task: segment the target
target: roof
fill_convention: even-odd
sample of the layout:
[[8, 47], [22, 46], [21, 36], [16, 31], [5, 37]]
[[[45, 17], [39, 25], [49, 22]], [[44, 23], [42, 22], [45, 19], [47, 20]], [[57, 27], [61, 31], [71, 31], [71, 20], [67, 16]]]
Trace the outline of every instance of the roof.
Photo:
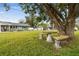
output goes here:
[[30, 26], [27, 24], [16, 23], [8, 22], [0, 21], [0, 25], [8, 25], [19, 26]]

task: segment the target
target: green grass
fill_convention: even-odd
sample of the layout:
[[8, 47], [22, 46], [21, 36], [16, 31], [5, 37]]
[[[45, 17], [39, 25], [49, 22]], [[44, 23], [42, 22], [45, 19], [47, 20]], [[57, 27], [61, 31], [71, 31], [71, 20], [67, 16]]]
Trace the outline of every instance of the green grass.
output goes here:
[[39, 41], [38, 36], [40, 32], [41, 31], [29, 31], [31, 32], [27, 31], [25, 32], [4, 32], [0, 33], [0, 56], [56, 56], [69, 55], [69, 56], [72, 55], [79, 55], [79, 31], [75, 32], [75, 41], [74, 39], [72, 43], [71, 41], [71, 44], [68, 45], [61, 48], [62, 49], [56, 50], [54, 47], [54, 43], [49, 43], [44, 40], [40, 40]]

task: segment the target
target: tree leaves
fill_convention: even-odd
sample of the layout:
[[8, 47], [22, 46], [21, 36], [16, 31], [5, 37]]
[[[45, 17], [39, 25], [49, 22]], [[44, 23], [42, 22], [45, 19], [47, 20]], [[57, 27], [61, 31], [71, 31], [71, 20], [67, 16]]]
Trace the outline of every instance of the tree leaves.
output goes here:
[[3, 4], [4, 6], [5, 11], [8, 11], [10, 8], [11, 7], [7, 4], [5, 3]]

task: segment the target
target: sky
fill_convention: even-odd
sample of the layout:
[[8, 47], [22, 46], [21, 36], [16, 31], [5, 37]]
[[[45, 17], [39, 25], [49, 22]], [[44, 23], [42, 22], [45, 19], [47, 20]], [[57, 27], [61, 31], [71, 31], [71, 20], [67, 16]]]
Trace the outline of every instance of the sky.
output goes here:
[[19, 5], [19, 4], [10, 3], [9, 6], [10, 6], [10, 10], [9, 11], [5, 11], [2, 3], [0, 3], [0, 21], [4, 21], [17, 23], [21, 20], [24, 20], [25, 18], [25, 16], [27, 16], [22, 10]]

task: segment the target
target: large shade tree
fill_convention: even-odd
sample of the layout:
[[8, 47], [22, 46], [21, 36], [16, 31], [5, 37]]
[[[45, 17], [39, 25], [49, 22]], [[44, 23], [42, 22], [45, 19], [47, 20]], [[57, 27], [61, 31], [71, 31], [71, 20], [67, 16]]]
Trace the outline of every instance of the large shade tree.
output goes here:
[[44, 8], [46, 12], [50, 17], [50, 18], [54, 18], [52, 19], [55, 24], [56, 28], [59, 30], [60, 34], [67, 35], [71, 38], [73, 39], [74, 35], [74, 28], [75, 24], [76, 12], [76, 4], [52, 4], [54, 5], [50, 4], [42, 4], [42, 5]]
[[[78, 8], [77, 8], [78, 4], [48, 4], [48, 3], [44, 3], [44, 4], [29, 4], [29, 5], [28, 4], [24, 4], [22, 3], [22, 4], [20, 4], [25, 13], [29, 13], [29, 11], [32, 11], [35, 14], [35, 13], [38, 13], [42, 21], [43, 20], [43, 18], [46, 18], [47, 17], [47, 15], [51, 18], [50, 20], [52, 20], [56, 27], [59, 30], [60, 34], [63, 34], [63, 35], [68, 35], [72, 40], [74, 36], [74, 26], [75, 26], [75, 20], [77, 16], [76, 16], [78, 11]], [[32, 14], [31, 12], [30, 14]], [[31, 9], [31, 10], [30, 9]], [[76, 12], [77, 11], [77, 12]]]

